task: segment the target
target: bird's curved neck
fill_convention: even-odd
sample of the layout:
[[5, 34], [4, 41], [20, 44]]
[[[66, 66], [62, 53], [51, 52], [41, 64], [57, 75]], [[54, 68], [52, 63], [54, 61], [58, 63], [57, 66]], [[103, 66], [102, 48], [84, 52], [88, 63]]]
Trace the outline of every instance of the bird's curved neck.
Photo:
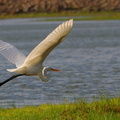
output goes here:
[[47, 82], [49, 81], [49, 77], [47, 77], [43, 75], [42, 75], [39, 77], [42, 81]]
[[48, 67], [44, 67], [42, 70], [41, 74], [39, 76], [40, 79], [45, 82], [49, 81], [50, 77], [48, 73], [47, 73], [49, 68]]

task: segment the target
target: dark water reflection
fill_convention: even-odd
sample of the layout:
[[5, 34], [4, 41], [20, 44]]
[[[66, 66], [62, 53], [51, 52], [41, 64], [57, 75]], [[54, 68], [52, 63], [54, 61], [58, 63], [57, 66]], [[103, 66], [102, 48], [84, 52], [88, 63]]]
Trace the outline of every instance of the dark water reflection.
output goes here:
[[[59, 103], [64, 100], [73, 101], [78, 98], [84, 98], [88, 101], [92, 101], [93, 97], [98, 97], [102, 92], [110, 97], [119, 96], [120, 80], [120, 21], [75, 21], [73, 29], [65, 41], [52, 52], [44, 63], [44, 64], [62, 70], [58, 73], [52, 73], [52, 78], [48, 83], [44, 83], [40, 81], [35, 77], [29, 77], [23, 76], [12, 81], [0, 88], [0, 107], [7, 107], [15, 105], [15, 106], [32, 105], [38, 105], [44, 103], [50, 102]], [[27, 55], [37, 44], [41, 41], [56, 27], [61, 23], [61, 21], [53, 22], [35, 22], [39, 19], [11, 19], [9, 20], [0, 20], [0, 39], [8, 42], [12, 44], [18, 48]], [[14, 65], [8, 62], [4, 57], [0, 56], [0, 71], [1, 79], [0, 81], [4, 80], [14, 74], [5, 71], [6, 68], [14, 68]]]

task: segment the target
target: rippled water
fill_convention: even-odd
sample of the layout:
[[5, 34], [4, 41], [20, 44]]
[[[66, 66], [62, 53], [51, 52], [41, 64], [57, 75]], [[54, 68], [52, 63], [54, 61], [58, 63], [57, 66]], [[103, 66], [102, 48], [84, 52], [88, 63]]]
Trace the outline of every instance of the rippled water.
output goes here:
[[[98, 97], [102, 92], [110, 97], [119, 96], [120, 84], [120, 21], [75, 21], [73, 29], [62, 44], [59, 45], [48, 57], [44, 63], [45, 66], [50, 66], [57, 69], [61, 69], [61, 72], [57, 72], [53, 73], [50, 82], [44, 83], [37, 78], [33, 77], [24, 76], [17, 78], [1, 87], [0, 88], [0, 107], [18, 106], [29, 105], [38, 105], [44, 103], [59, 103], [64, 100], [73, 101], [79, 98], [84, 98], [88, 101], [92, 101], [93, 97]], [[31, 50], [51, 32], [55, 28], [63, 21], [51, 22], [38, 22], [39, 18], [37, 19], [16, 19], [0, 20], [0, 39], [12, 44], [22, 51], [24, 54], [28, 55]], [[14, 66], [9, 62], [0, 54], [0, 82], [1, 82], [9, 77], [14, 74], [6, 71], [5, 69], [10, 68], [14, 68]]]

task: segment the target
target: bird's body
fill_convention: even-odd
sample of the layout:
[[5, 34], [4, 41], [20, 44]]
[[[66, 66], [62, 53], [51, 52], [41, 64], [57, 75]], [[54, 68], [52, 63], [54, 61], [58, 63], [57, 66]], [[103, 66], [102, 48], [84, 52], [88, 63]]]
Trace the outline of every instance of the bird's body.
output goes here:
[[50, 77], [47, 72], [52, 71], [59, 71], [59, 70], [48, 67], [45, 67], [42, 65], [44, 61], [50, 52], [59, 44], [60, 44], [67, 35], [71, 30], [73, 25], [73, 21], [72, 19], [60, 25], [44, 39], [41, 43], [37, 45], [27, 57], [23, 54], [16, 48], [10, 44], [1, 40], [0, 41], [0, 53], [4, 56], [11, 62], [16, 65], [17, 68], [13, 69], [6, 69], [10, 72], [13, 72], [25, 75], [30, 76], [34, 75], [39, 77], [42, 81], [48, 81]]

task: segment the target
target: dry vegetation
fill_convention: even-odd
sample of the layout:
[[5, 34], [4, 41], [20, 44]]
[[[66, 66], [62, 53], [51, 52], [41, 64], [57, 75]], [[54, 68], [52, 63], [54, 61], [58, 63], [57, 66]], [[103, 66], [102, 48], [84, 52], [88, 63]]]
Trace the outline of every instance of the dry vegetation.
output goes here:
[[87, 12], [96, 11], [94, 12], [103, 11], [120, 11], [120, 0], [0, 0], [0, 14], [15, 14], [22, 13], [39, 12], [53, 12], [70, 11], [68, 10], [75, 11], [80, 11]]

